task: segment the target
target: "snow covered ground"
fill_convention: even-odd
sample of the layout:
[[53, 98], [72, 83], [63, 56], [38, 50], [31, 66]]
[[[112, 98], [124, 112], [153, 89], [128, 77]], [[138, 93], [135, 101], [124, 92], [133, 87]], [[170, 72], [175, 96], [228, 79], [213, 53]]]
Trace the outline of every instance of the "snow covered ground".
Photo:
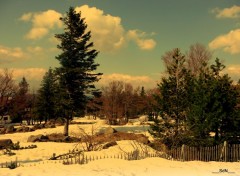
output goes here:
[[[0, 163], [17, 159], [19, 161], [23, 161], [28, 163], [22, 163], [20, 167], [12, 170], [5, 168], [0, 168], [0, 176], [51, 176], [55, 175], [60, 176], [78, 176], [82, 175], [87, 176], [176, 176], [194, 176], [223, 175], [240, 176], [240, 163], [238, 162], [233, 163], [215, 162], [198, 162], [200, 161], [184, 162], [172, 161], [161, 158], [148, 158], [141, 160], [128, 161], [121, 159], [103, 159], [92, 161], [87, 164], [81, 165], [77, 164], [69, 165], [64, 165], [58, 161], [52, 161], [48, 160], [52, 155], [53, 153], [62, 154], [67, 152], [75, 147], [76, 143], [66, 143], [44, 142], [36, 142], [37, 148], [15, 151], [16, 155], [12, 156], [3, 155], [0, 151]], [[56, 128], [37, 130], [33, 132], [25, 133], [20, 133], [0, 135], [0, 139], [5, 139], [10, 138], [14, 142], [19, 141], [21, 146], [27, 146], [33, 143], [27, 143], [27, 138], [31, 135], [41, 134], [60, 133], [63, 131], [63, 127], [61, 126]], [[124, 151], [131, 151], [134, 149], [131, 141], [118, 141], [118, 145], [104, 150], [84, 153], [87, 155], [92, 156], [99, 156], [119, 154]], [[80, 126], [90, 133], [92, 127], [91, 125], [70, 125], [70, 135], [77, 135]], [[102, 127], [107, 127], [104, 121], [98, 120], [95, 126]], [[81, 119], [85, 121], [87, 119]]]

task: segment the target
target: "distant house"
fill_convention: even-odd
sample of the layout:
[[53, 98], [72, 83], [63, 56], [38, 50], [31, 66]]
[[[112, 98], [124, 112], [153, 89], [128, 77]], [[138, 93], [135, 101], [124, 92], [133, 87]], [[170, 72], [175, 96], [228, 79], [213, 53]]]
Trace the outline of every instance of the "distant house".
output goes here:
[[10, 115], [2, 115], [4, 116], [0, 116], [0, 124], [6, 124], [11, 123], [12, 120], [11, 119]]

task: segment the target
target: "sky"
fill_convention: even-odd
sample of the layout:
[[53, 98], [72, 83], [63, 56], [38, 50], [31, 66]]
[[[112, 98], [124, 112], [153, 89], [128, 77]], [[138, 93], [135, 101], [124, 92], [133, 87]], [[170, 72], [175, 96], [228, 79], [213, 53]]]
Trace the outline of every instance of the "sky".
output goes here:
[[113, 80], [118, 80], [132, 83], [135, 86], [143, 86], [147, 88], [154, 88], [160, 80], [165, 69], [161, 57], [166, 52], [179, 47], [182, 53], [186, 53], [190, 46], [196, 43], [200, 43], [213, 52], [213, 61], [217, 56], [226, 66], [225, 72], [229, 74], [233, 80], [237, 81], [240, 77], [240, 0], [40, 0], [0, 0], [0, 70], [7, 68], [13, 71], [14, 78], [17, 82], [24, 76], [29, 83], [32, 89], [38, 89], [43, 76], [48, 69], [58, 67], [59, 63], [55, 58], [61, 51], [57, 49], [58, 42], [54, 35], [63, 32], [63, 25], [59, 19], [62, 16], [68, 11], [70, 6], [74, 7], [77, 12], [81, 12], [81, 16], [84, 17], [92, 36], [91, 40], [94, 44], [94, 49], [98, 50], [99, 54], [95, 62], [101, 64], [96, 71], [104, 74], [97, 86], [102, 86]]

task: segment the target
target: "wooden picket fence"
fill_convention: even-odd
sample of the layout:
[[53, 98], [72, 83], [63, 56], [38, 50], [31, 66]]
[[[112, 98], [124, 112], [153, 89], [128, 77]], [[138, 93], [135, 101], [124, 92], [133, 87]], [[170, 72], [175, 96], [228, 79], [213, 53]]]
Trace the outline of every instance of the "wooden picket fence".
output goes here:
[[[237, 162], [240, 162], [240, 144], [228, 144], [225, 142], [222, 144], [210, 147], [190, 147], [186, 145], [182, 145], [182, 147], [170, 150], [167, 152], [152, 152], [154, 153], [146, 152], [140, 152], [139, 150], [135, 150], [131, 152], [125, 152], [113, 155], [109, 155], [97, 156], [86, 155], [81, 151], [69, 151], [69, 153], [64, 154], [57, 156], [54, 153], [50, 160], [55, 160], [55, 162], [59, 162], [66, 165], [75, 164], [86, 164], [92, 161], [111, 158], [115, 159], [134, 160], [139, 160], [154, 157], [158, 157], [172, 160], [183, 161], [193, 161], [195, 160], [208, 162], [209, 161]], [[25, 166], [26, 163], [18, 161], [16, 157], [16, 160], [10, 162], [0, 163], [0, 168], [13, 168], [21, 166]]]
[[8, 168], [13, 169], [20, 166], [20, 164], [17, 159], [17, 157], [15, 161], [6, 162], [2, 163], [0, 163], [0, 168]]
[[61, 158], [58, 159], [63, 160], [63, 164], [67, 165], [74, 164], [86, 164], [92, 161], [103, 159], [109, 159], [111, 158], [116, 159], [133, 160], [139, 160], [152, 157], [160, 157], [162, 154], [155, 152], [157, 153], [148, 153], [136, 151], [132, 151], [134, 152], [123, 153], [114, 155], [94, 156], [89, 156], [79, 153], [77, 155], [71, 156], [72, 155], [65, 156]]
[[196, 160], [201, 161], [206, 161], [206, 162], [210, 161], [214, 161], [233, 162], [239, 162], [240, 160], [240, 144], [228, 144], [225, 140], [224, 144], [222, 144], [210, 147], [190, 147], [186, 145], [182, 145], [182, 147], [170, 150], [170, 151], [166, 153], [174, 160], [183, 161], [192, 161]]

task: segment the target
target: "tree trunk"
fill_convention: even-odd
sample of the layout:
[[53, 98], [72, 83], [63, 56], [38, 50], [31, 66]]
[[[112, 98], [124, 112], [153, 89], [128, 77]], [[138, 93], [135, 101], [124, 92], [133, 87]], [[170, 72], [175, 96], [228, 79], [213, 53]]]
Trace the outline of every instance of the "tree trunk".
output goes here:
[[216, 142], [217, 141], [219, 140], [219, 132], [217, 127], [215, 130], [215, 138], [214, 136]]
[[69, 134], [69, 118], [67, 118], [69, 117], [65, 118], [64, 130], [64, 134], [63, 132], [64, 136], [68, 136]]

